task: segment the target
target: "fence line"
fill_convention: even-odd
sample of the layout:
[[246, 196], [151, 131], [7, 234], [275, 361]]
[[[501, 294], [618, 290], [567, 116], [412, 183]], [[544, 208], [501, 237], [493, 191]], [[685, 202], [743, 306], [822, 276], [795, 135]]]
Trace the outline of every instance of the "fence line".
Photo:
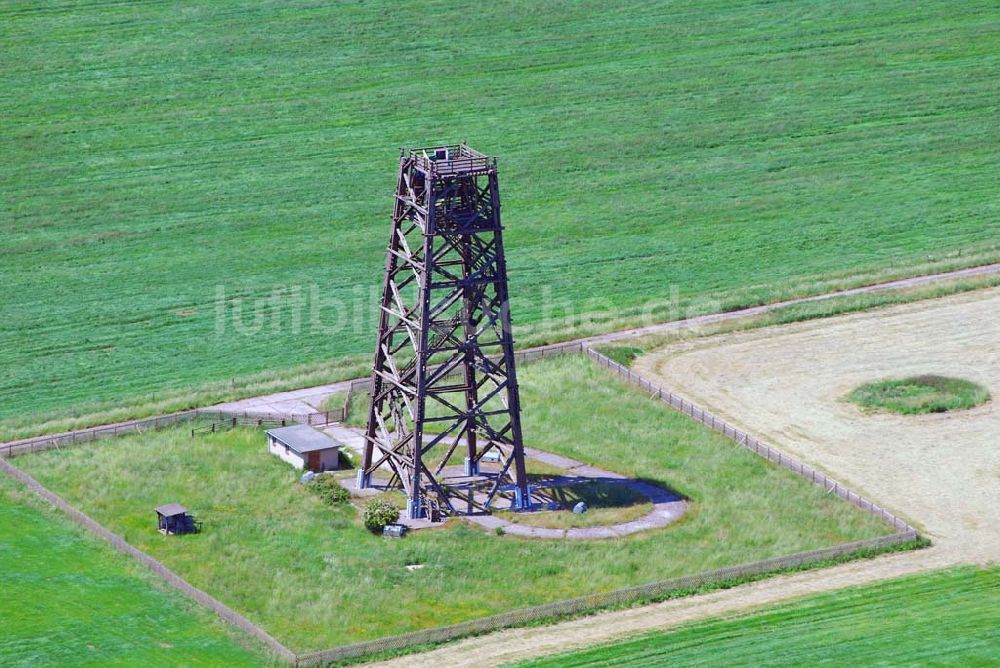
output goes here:
[[770, 461], [791, 471], [815, 484], [820, 485], [827, 491], [876, 516], [899, 531], [916, 533], [916, 529], [902, 519], [821, 472], [804, 464], [795, 458], [776, 449], [689, 401], [652, 383], [641, 375], [616, 362], [589, 346], [585, 346], [584, 350], [588, 356], [599, 364], [610, 369], [630, 383], [639, 387], [648, 393], [713, 430], [721, 433], [741, 446]]
[[686, 593], [706, 586], [824, 562], [843, 557], [879, 551], [916, 541], [919, 534], [911, 530], [865, 540], [738, 565], [617, 590], [574, 598], [445, 626], [297, 655], [261, 628], [213, 597], [190, 584], [153, 557], [129, 544], [7, 461], [0, 459], [0, 470], [29, 488], [87, 530], [122, 552], [136, 559], [191, 599], [216, 613], [220, 618], [258, 639], [283, 660], [293, 666], [312, 666], [425, 644], [450, 640], [474, 634], [498, 630], [536, 621], [619, 605], [638, 603]]
[[[298, 666], [312, 666], [425, 644], [445, 641], [519, 625], [532, 621], [666, 596], [670, 593], [696, 589], [702, 586], [825, 561], [848, 555], [914, 542], [920, 537], [916, 529], [898, 517], [821, 472], [774, 448], [689, 401], [654, 384], [642, 376], [582, 343], [570, 343], [526, 351], [515, 356], [518, 361], [527, 361], [569, 352], [584, 353], [601, 365], [607, 367], [632, 384], [769, 461], [786, 468], [881, 519], [897, 531], [893, 534], [833, 547], [755, 562], [649, 584], [557, 602], [447, 626], [338, 647], [298, 656]], [[351, 384], [348, 393], [371, 386], [369, 379], [360, 379]]]
[[234, 415], [226, 417], [221, 416], [217, 419], [209, 423], [191, 429], [191, 435], [210, 433], [214, 433], [218, 431], [226, 430], [240, 426], [252, 426], [261, 427], [265, 426], [274, 427], [283, 427], [288, 425], [291, 420], [284, 418], [267, 418], [243, 415]]
[[46, 435], [9, 442], [0, 446], [0, 457], [8, 457], [90, 442], [122, 435], [158, 429], [188, 421], [203, 419], [225, 422], [235, 420], [244, 425], [284, 424], [303, 424], [319, 426], [344, 419], [345, 413], [341, 407], [330, 410], [304, 414], [265, 413], [229, 411], [216, 409], [193, 409], [170, 414], [106, 425], [68, 432]]
[[[760, 456], [789, 470], [860, 508], [878, 517], [899, 531], [916, 531], [911, 525], [880, 506], [860, 495], [823, 473], [776, 449], [747, 433], [732, 426], [725, 421], [682, 397], [666, 390], [581, 342], [570, 342], [514, 353], [517, 361], [529, 361], [574, 352], [584, 353], [599, 364], [610, 369], [626, 380], [713, 430], [717, 431]], [[351, 383], [348, 389], [348, 402], [353, 392], [370, 387], [370, 379], [357, 379]]]
[[207, 593], [193, 586], [153, 557], [133, 546], [70, 504], [61, 497], [42, 485], [30, 475], [14, 466], [0, 457], [0, 470], [27, 487], [43, 499], [63, 512], [71, 519], [89, 532], [105, 541], [121, 552], [141, 562], [158, 576], [197, 603], [215, 612], [220, 618], [244, 631], [263, 643], [272, 651], [285, 661], [294, 665], [298, 659], [296, 655], [264, 630]]

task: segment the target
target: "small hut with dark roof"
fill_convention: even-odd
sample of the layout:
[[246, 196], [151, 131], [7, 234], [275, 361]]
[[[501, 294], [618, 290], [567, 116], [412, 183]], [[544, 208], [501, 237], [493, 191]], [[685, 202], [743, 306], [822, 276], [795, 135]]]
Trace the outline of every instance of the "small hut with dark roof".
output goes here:
[[187, 509], [182, 505], [175, 503], [171, 503], [155, 508], [158, 520], [158, 530], [167, 535], [193, 533], [199, 532], [201, 528], [201, 524], [195, 521], [194, 517], [188, 514]]

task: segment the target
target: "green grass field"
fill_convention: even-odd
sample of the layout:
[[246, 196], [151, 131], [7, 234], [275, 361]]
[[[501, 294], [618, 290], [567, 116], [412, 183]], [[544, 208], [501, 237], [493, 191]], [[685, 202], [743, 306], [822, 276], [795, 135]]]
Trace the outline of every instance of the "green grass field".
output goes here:
[[34, 495], [0, 474], [0, 648], [0, 664], [7, 667], [64, 666], [252, 666], [269, 664], [263, 655], [248, 648], [250, 640], [219, 622], [215, 617], [155, 580], [151, 574], [41, 505]]
[[[364, 531], [352, 507], [330, 508], [296, 482], [298, 473], [269, 454], [259, 431], [242, 429], [192, 439], [186, 430], [161, 431], [18, 458], [17, 463], [100, 521], [263, 626], [297, 652], [466, 620], [507, 610], [879, 535], [889, 530], [869, 516], [624, 385], [582, 356], [567, 356], [524, 365], [520, 371], [526, 437], [532, 445], [627, 474], [645, 477], [690, 497], [691, 508], [684, 518], [666, 529], [610, 541], [535, 541], [497, 535], [458, 521], [441, 530], [417, 532], [400, 541], [387, 540]], [[152, 507], [170, 501], [185, 503], [204, 523], [204, 532], [196, 536], [164, 537], [155, 531]], [[424, 568], [408, 572], [408, 564], [424, 564]]]
[[987, 666], [1000, 664], [1000, 569], [966, 567], [809, 597], [733, 619], [701, 621], [672, 631], [650, 634], [628, 641], [522, 664], [534, 668], [562, 666], [609, 666], [635, 668], [650, 666], [776, 666], [799, 665]]
[[[538, 330], [549, 302], [556, 317], [568, 301], [575, 312], [633, 311], [649, 300], [676, 299], [678, 308], [654, 312], [657, 318], [821, 290], [833, 283], [998, 258], [996, 79], [1000, 53], [995, 2], [758, 2], [506, 3], [475, 7], [452, 0], [415, 5], [395, 3], [219, 2], [191, 4], [5, 2], [0, 10], [3, 160], [0, 164], [0, 428], [24, 427], [40, 416], [145, 404], [147, 412], [254, 391], [260, 384], [296, 385], [352, 373], [329, 362], [368, 352], [375, 320], [366, 295], [380, 283], [397, 146], [463, 140], [501, 157], [514, 317], [526, 340], [566, 335]], [[225, 327], [216, 326], [219, 287], [228, 298], [242, 297], [245, 323], [255, 299], [266, 316], [257, 335], [241, 334], [224, 299]], [[291, 287], [300, 286], [301, 322]], [[327, 305], [317, 312], [313, 285]]]

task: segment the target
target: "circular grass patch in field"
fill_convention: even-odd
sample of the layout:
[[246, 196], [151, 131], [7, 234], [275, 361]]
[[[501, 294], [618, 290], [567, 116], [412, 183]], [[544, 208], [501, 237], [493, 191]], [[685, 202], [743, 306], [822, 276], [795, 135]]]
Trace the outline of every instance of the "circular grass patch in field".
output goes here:
[[937, 413], [969, 409], [983, 404], [990, 400], [990, 394], [986, 388], [967, 380], [935, 375], [920, 375], [899, 379], [890, 379], [865, 384], [858, 387], [847, 396], [848, 400], [870, 410], [883, 410], [905, 415]]

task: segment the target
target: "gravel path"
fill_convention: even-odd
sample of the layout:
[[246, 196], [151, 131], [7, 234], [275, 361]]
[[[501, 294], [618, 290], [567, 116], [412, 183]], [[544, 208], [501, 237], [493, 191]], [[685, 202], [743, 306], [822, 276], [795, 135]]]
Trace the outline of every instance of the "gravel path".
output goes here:
[[322, 411], [326, 400], [335, 393], [347, 391], [352, 381], [342, 381], [340, 382], [261, 396], [215, 405], [210, 408], [240, 413], [245, 412], [252, 414], [274, 414], [303, 415]]
[[386, 668], [471, 668], [499, 666], [542, 656], [615, 641], [649, 631], [668, 629], [684, 623], [717, 616], [731, 616], [794, 597], [844, 588], [952, 564], [931, 550], [889, 555], [860, 562], [854, 562], [822, 570], [779, 576], [735, 588], [671, 600], [656, 604], [599, 614], [546, 626], [510, 629], [454, 642], [421, 654], [402, 656], [395, 659], [370, 665]]
[[[653, 504], [653, 509], [641, 518], [628, 522], [612, 525], [562, 529], [539, 527], [521, 524], [493, 515], [483, 515], [471, 516], [466, 519], [491, 530], [502, 527], [507, 534], [533, 538], [587, 540], [613, 538], [663, 527], [683, 516], [688, 504], [678, 495], [651, 484], [628, 478], [622, 475], [569, 458], [535, 449], [525, 447], [526, 456], [567, 471], [575, 482], [584, 479], [610, 480], [617, 481], [646, 496]], [[552, 479], [551, 486], [564, 484], [566, 476]]]

